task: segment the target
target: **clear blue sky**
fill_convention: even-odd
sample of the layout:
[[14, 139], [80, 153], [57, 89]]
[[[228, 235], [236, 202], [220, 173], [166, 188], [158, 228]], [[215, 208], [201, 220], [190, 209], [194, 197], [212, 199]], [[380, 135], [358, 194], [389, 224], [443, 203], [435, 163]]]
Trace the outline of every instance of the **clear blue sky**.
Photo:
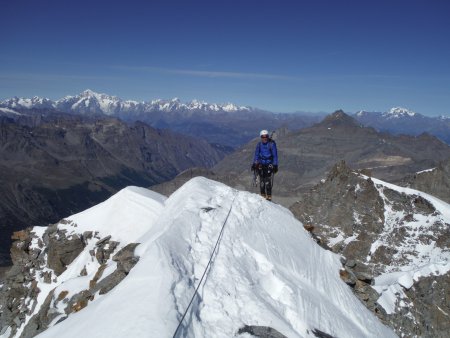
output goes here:
[[263, 0], [155, 1], [84, 1], [15, 0], [2, 2], [0, 26], [0, 98], [43, 96], [53, 99], [76, 94], [87, 88], [128, 99], [143, 100], [178, 97], [183, 101], [197, 99], [220, 103], [230, 102], [257, 107], [277, 112], [309, 111], [331, 112], [339, 108], [351, 113], [358, 110], [385, 111], [394, 106], [402, 106], [426, 115], [450, 115], [450, 1], [443, 0], [337, 1], [267, 1]]

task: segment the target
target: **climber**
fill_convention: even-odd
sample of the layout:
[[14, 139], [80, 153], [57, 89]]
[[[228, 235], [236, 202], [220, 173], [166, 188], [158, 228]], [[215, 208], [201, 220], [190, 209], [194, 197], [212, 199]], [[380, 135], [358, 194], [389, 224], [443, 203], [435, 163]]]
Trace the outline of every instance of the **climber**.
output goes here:
[[261, 141], [257, 144], [254, 157], [253, 163], [251, 169], [257, 172], [260, 182], [260, 192], [263, 197], [270, 201], [272, 200], [272, 196], [273, 176], [278, 170], [278, 159], [276, 143], [272, 139], [269, 135], [268, 130], [262, 130], [260, 133]]

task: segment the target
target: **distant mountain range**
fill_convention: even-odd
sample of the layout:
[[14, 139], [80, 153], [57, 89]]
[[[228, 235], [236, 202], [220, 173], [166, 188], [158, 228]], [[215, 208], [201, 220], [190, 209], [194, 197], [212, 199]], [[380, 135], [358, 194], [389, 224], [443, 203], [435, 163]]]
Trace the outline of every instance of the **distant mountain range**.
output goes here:
[[450, 116], [428, 117], [401, 107], [391, 108], [388, 112], [373, 112], [359, 111], [354, 116], [362, 125], [373, 127], [380, 131], [392, 133], [397, 135], [401, 134], [414, 135], [419, 135], [425, 132], [433, 135], [439, 138], [448, 144], [450, 144]]
[[20, 112], [26, 109], [56, 109], [63, 112], [81, 114], [103, 114], [111, 116], [126, 114], [134, 114], [148, 112], [159, 111], [168, 113], [173, 112], [196, 112], [215, 113], [226, 112], [230, 113], [243, 112], [248, 112], [254, 110], [252, 107], [238, 106], [231, 103], [223, 104], [209, 104], [205, 102], [194, 100], [188, 103], [181, 103], [179, 99], [165, 100], [155, 100], [147, 102], [141, 102], [130, 100], [123, 100], [115, 96], [97, 93], [88, 89], [75, 96], [67, 96], [55, 101], [45, 98], [35, 97], [31, 98], [20, 98], [16, 97], [0, 102], [0, 106], [12, 109]]
[[77, 96], [67, 96], [55, 101], [39, 97], [27, 98], [20, 98], [16, 97], [0, 102], [0, 115], [4, 115], [14, 118], [23, 115], [56, 111], [80, 115], [106, 115], [116, 117], [128, 122], [141, 121], [147, 123], [155, 128], [168, 129], [184, 134], [203, 138], [210, 142], [232, 147], [237, 147], [249, 141], [263, 129], [275, 129], [285, 125], [296, 130], [311, 125], [321, 120], [324, 115], [298, 114], [278, 114], [247, 106], [239, 106], [231, 103], [221, 104], [212, 104], [196, 100], [183, 104], [179, 99], [165, 100], [160, 99], [147, 102], [142, 102], [127, 100], [105, 94], [100, 94], [90, 90], [86, 90]]
[[[22, 98], [14, 97], [0, 102], [0, 115], [15, 117], [32, 112], [40, 112], [57, 111], [74, 114], [87, 115], [106, 115], [116, 117], [129, 122], [140, 120], [158, 128], [170, 129], [181, 133], [206, 139], [209, 143], [217, 143], [233, 147], [237, 147], [251, 140], [262, 129], [275, 129], [286, 126], [291, 130], [312, 126], [323, 118], [326, 114], [290, 113], [275, 113], [248, 106], [239, 106], [232, 103], [218, 104], [194, 100], [184, 104], [178, 99], [164, 100], [160, 99], [144, 102], [129, 100], [123, 100], [115, 96], [97, 93], [91, 90], [86, 90], [78, 95], [65, 97], [55, 101], [45, 98], [36, 97], [30, 98]], [[393, 108], [387, 112], [374, 112], [360, 111], [353, 115], [362, 125], [373, 127], [380, 131], [384, 131], [396, 134], [418, 135], [425, 132], [434, 135], [450, 145], [450, 116], [428, 117], [403, 108]]]

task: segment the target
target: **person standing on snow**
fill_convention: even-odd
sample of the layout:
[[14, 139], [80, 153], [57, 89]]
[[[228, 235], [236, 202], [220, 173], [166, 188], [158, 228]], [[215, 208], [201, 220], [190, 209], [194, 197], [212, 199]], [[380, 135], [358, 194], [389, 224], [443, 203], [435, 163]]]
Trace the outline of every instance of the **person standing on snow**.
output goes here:
[[278, 170], [278, 159], [276, 143], [270, 138], [267, 130], [262, 130], [260, 133], [261, 141], [257, 144], [251, 169], [255, 171], [256, 170], [259, 176], [260, 180], [260, 192], [263, 197], [270, 201], [272, 200], [272, 177]]

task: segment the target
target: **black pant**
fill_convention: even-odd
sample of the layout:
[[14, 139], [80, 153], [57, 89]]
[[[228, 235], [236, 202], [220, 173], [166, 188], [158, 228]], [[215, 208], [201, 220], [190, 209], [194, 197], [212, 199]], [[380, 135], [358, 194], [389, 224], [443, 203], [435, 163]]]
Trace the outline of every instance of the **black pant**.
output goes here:
[[261, 195], [265, 195], [270, 196], [272, 195], [272, 180], [273, 170], [272, 166], [266, 165], [260, 165], [258, 169], [258, 173], [260, 180], [260, 189]]

